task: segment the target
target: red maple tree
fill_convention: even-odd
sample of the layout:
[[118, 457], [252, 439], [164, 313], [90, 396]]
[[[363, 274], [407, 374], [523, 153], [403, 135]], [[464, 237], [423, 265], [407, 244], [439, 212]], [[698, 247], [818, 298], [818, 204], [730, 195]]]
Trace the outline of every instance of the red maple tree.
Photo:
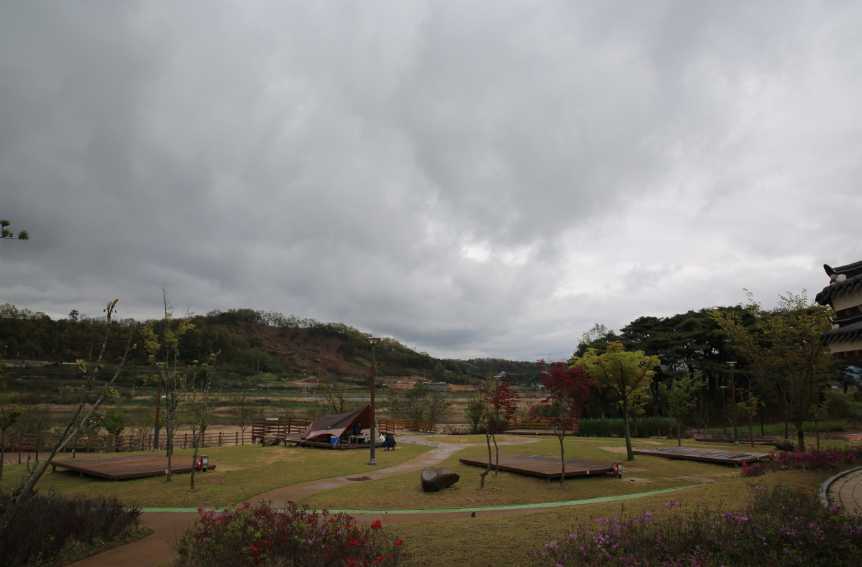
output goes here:
[[496, 433], [504, 431], [507, 425], [511, 420], [517, 409], [517, 395], [507, 382], [492, 377], [487, 380], [482, 392], [483, 412], [483, 420], [485, 424], [485, 433], [488, 452], [488, 465], [485, 470], [480, 476], [480, 488], [484, 487], [485, 478], [492, 468], [492, 461], [491, 445], [493, 441], [495, 458], [495, 476], [499, 468], [499, 461], [500, 451], [496, 439]]
[[560, 444], [561, 472], [561, 483], [565, 477], [565, 455], [564, 440], [567, 432], [575, 433], [578, 429], [584, 406], [589, 397], [592, 386], [592, 380], [583, 368], [570, 366], [564, 363], [553, 363], [547, 366], [543, 361], [539, 361], [541, 370], [542, 383], [548, 394], [541, 406], [533, 407], [534, 413], [539, 413], [551, 421]]

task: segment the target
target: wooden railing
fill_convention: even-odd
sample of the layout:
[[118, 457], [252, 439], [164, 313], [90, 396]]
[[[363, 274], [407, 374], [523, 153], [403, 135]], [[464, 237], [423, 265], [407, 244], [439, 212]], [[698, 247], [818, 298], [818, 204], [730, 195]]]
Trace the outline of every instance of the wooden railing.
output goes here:
[[[289, 437], [297, 437], [303, 434], [311, 422], [308, 418], [282, 418], [277, 421], [261, 421], [253, 424], [243, 432], [239, 431], [213, 431], [205, 433], [199, 440], [199, 447], [204, 448], [232, 446], [260, 443], [264, 440], [270, 439], [282, 442]], [[113, 436], [105, 434], [79, 436], [67, 444], [64, 453], [85, 452], [118, 452], [163, 450], [166, 446], [167, 434], [162, 429], [157, 443], [152, 431], [140, 431]], [[48, 453], [57, 441], [56, 435], [46, 433], [42, 435], [15, 433], [7, 433], [5, 442], [6, 462], [23, 462], [31, 458], [38, 458], [38, 453]], [[377, 421], [381, 433], [397, 433], [406, 429], [413, 429], [412, 424], [405, 420], [386, 419]], [[173, 437], [175, 449], [191, 448], [195, 445], [192, 432], [177, 432]]]
[[533, 417], [528, 419], [514, 420], [508, 427], [508, 429], [525, 429], [546, 430], [553, 429], [554, 425], [552, 418], [542, 417]]
[[[109, 435], [98, 435], [82, 436], [72, 440], [67, 445], [63, 452], [110, 452], [147, 451], [166, 448], [167, 435], [161, 432], [158, 444], [154, 443], [155, 438], [153, 433], [136, 433], [122, 434], [116, 437]], [[25, 460], [28, 454], [49, 452], [58, 439], [51, 435], [38, 436], [31, 434], [7, 434], [5, 451], [11, 456], [18, 453], [19, 462]], [[244, 432], [238, 431], [228, 431], [208, 432], [198, 438], [198, 446], [202, 448], [210, 447], [240, 446], [253, 443], [252, 432], [248, 430]], [[194, 435], [190, 432], [178, 432], [173, 437], [175, 449], [193, 448], [194, 444]]]
[[253, 423], [252, 428], [251, 442], [254, 443], [270, 440], [283, 442], [290, 437], [302, 435], [311, 423], [309, 419], [288, 417], [276, 419], [260, 421]]

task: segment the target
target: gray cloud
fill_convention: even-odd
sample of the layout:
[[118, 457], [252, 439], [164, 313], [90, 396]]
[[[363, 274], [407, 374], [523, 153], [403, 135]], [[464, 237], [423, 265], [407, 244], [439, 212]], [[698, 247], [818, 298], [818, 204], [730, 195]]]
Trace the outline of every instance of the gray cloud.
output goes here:
[[739, 301], [746, 286], [768, 303], [782, 290], [824, 285], [818, 264], [862, 258], [858, 235], [862, 84], [862, 10], [856, 3], [658, 3], [476, 2], [67, 3], [26, 2], [0, 6], [0, 214], [31, 230], [30, 243], [0, 243], [0, 299], [61, 315], [73, 307], [96, 314], [100, 302], [117, 295], [128, 315], [156, 315], [162, 285], [180, 311], [248, 306], [341, 321], [398, 338], [434, 354], [553, 358], [567, 355], [595, 320], [617, 328], [635, 317]]

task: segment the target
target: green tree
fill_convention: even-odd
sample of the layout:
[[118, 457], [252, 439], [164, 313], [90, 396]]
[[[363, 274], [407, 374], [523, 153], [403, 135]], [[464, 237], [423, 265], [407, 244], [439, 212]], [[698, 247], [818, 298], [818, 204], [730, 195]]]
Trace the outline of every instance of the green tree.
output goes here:
[[177, 413], [181, 392], [184, 386], [186, 377], [180, 365], [180, 339], [194, 329], [193, 325], [188, 320], [174, 320], [168, 307], [167, 294], [163, 291], [163, 317], [158, 326], [153, 321], [144, 326], [142, 332], [142, 341], [150, 363], [158, 369], [158, 383], [165, 400], [165, 412], [164, 421], [166, 433], [165, 451], [168, 461], [166, 473], [166, 481], [172, 481], [172, 462], [174, 450], [174, 439], [177, 422]]
[[659, 362], [658, 356], [645, 355], [642, 351], [626, 351], [622, 343], [617, 341], [608, 342], [606, 351], [600, 354], [590, 348], [583, 356], [574, 359], [574, 364], [583, 368], [590, 375], [600, 388], [604, 388], [613, 394], [619, 407], [624, 420], [624, 429], [628, 461], [635, 460], [631, 442], [630, 423], [631, 418], [636, 412], [638, 407], [643, 405], [648, 398], [650, 385]]
[[697, 403], [697, 397], [702, 387], [702, 382], [689, 374], [684, 376], [674, 379], [672, 385], [661, 384], [660, 389], [662, 396], [666, 403], [669, 415], [675, 419], [677, 427], [677, 434], [678, 446], [682, 446], [682, 429], [684, 422], [691, 414]]
[[118, 449], [120, 436], [127, 426], [126, 414], [116, 407], [110, 410], [102, 417], [101, 422], [102, 427], [112, 436], [115, 450]]
[[244, 433], [247, 428], [253, 421], [256, 415], [256, 410], [250, 403], [250, 401], [246, 392], [242, 392], [236, 399], [237, 414], [239, 425], [241, 432], [241, 444], [244, 444]]
[[[758, 413], [761, 403], [758, 397], [750, 394], [747, 399], [737, 402], [736, 407], [736, 413], [745, 416], [747, 419], [750, 445], [753, 447], [755, 443], [754, 440], [754, 431], [753, 422], [754, 418]], [[818, 438], [818, 446], [819, 444], [819, 436]]]
[[771, 310], [763, 310], [753, 301], [746, 309], [748, 316], [754, 320], [754, 325], [744, 326], [738, 317], [724, 317], [717, 315], [717, 320], [734, 344], [741, 356], [751, 366], [753, 374], [773, 383], [775, 391], [781, 402], [786, 421], [793, 423], [797, 432], [797, 442], [799, 450], [805, 449], [804, 424], [813, 418], [813, 409], [820, 400], [822, 392], [829, 380], [832, 361], [827, 348], [821, 338], [822, 333], [832, 327], [829, 309], [812, 304], [804, 293], [780, 296], [778, 306]]
[[395, 391], [390, 393], [388, 402], [390, 415], [396, 418], [408, 420], [413, 428], [420, 430], [433, 430], [436, 425], [443, 417], [448, 408], [448, 402], [442, 392], [434, 391], [425, 384], [419, 383], [407, 391]]
[[23, 478], [19, 488], [15, 491], [11, 502], [0, 519], [0, 530], [4, 529], [13, 520], [21, 505], [33, 496], [35, 487], [48, 469], [57, 453], [63, 450], [79, 431], [96, 413], [105, 400], [116, 395], [114, 385], [124, 368], [129, 354], [133, 347], [134, 330], [129, 331], [125, 349], [121, 359], [115, 366], [109, 379], [103, 381], [99, 378], [104, 366], [104, 358], [114, 325], [113, 317], [119, 300], [113, 299], [105, 309], [105, 333], [97, 358], [92, 364], [82, 360], [78, 360], [78, 367], [83, 383], [81, 389], [81, 400], [68, 423], [62, 431], [47, 458]]
[[[14, 426], [21, 414], [18, 408], [14, 405], [3, 402], [0, 406], [0, 480], [2, 480], [5, 457], [6, 437], [7, 431]], [[3, 372], [2, 364], [0, 364], [0, 394], [4, 393], [6, 389], [5, 377], [2, 372]]]
[[191, 422], [193, 446], [192, 467], [190, 478], [190, 490], [195, 490], [195, 480], [196, 464], [202, 439], [205, 438], [206, 430], [209, 424], [211, 407], [210, 400], [210, 391], [212, 382], [210, 369], [217, 355], [211, 355], [209, 361], [205, 364], [197, 366], [191, 373], [187, 383], [189, 395], [187, 401]]
[[17, 234], [10, 228], [12, 223], [8, 220], [0, 220], [0, 239], [10, 239], [29, 240], [29, 233], [25, 230], [20, 230]]
[[479, 433], [483, 418], [484, 408], [484, 404], [480, 395], [476, 395], [467, 402], [465, 409], [465, 415], [470, 426], [470, 432], [474, 434]]

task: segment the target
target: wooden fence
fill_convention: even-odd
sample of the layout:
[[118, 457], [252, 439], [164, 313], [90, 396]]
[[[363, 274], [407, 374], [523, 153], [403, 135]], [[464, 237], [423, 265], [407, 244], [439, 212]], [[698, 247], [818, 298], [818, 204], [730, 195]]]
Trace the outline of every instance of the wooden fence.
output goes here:
[[[256, 422], [244, 431], [218, 431], [208, 432], [199, 440], [199, 447], [206, 448], [232, 446], [260, 443], [267, 439], [283, 441], [289, 437], [298, 437], [304, 432], [310, 423], [308, 418], [280, 418], [282, 419]], [[167, 436], [163, 428], [156, 444], [152, 431], [140, 431], [124, 434], [117, 437], [105, 434], [80, 436], [67, 443], [64, 453], [87, 452], [117, 452], [162, 450], [166, 447]], [[21, 463], [31, 459], [39, 460], [39, 453], [50, 452], [58, 438], [50, 434], [37, 435], [33, 434], [7, 433], [5, 442], [6, 462], [16, 462]], [[378, 421], [378, 426], [381, 433], [396, 433], [400, 430], [413, 429], [412, 424], [404, 420], [387, 420]], [[179, 449], [193, 448], [194, 439], [191, 432], [179, 432], [174, 435], [174, 448]]]
[[[154, 434], [140, 432], [121, 435], [117, 437], [106, 435], [82, 436], [71, 441], [67, 445], [63, 452], [110, 452], [147, 451], [166, 448], [167, 436], [163, 431], [159, 436], [159, 441], [156, 446]], [[26, 460], [26, 455], [49, 452], [57, 441], [56, 437], [49, 435], [38, 436], [31, 434], [7, 434], [5, 452], [10, 455], [10, 463], [17, 452], [19, 462]], [[232, 446], [240, 446], [253, 443], [251, 430], [247, 430], [243, 433], [239, 431], [227, 432], [208, 432], [199, 438], [199, 448]], [[195, 445], [192, 432], [178, 432], [173, 437], [175, 449], [191, 448]]]
[[290, 437], [294, 436], [298, 437], [303, 433], [311, 422], [305, 418], [295, 418], [289, 417], [264, 420], [253, 423], [252, 427], [251, 442], [255, 443], [259, 442], [264, 443], [269, 440], [282, 442]]

